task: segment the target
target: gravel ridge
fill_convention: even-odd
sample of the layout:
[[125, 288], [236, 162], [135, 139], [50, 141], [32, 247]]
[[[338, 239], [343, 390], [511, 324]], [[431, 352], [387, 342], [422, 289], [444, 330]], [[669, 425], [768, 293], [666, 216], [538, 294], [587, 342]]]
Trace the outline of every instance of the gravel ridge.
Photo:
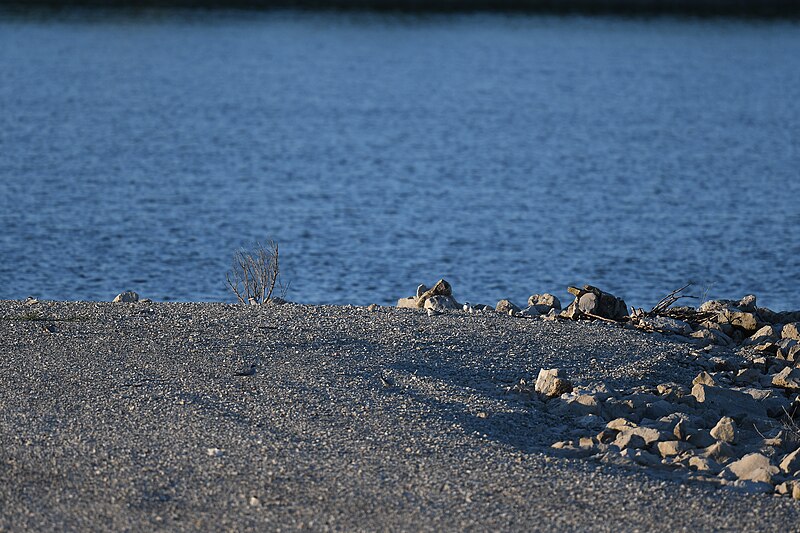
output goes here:
[[515, 384], [532, 382], [540, 368], [560, 367], [576, 384], [603, 381], [616, 388], [690, 381], [697, 373], [688, 344], [606, 323], [529, 320], [493, 313], [473, 315], [458, 311], [432, 317], [419, 310], [295, 304], [248, 306], [208, 303], [151, 303], [39, 302], [0, 301], [0, 476], [0, 530], [260, 531], [267, 530], [405, 531], [482, 530], [638, 531], [729, 530], [767, 531], [794, 528], [800, 521], [800, 504], [791, 499], [753, 495], [691, 482], [677, 474], [643, 471], [565, 456], [549, 447], [571, 429], [533, 396], [515, 392]]

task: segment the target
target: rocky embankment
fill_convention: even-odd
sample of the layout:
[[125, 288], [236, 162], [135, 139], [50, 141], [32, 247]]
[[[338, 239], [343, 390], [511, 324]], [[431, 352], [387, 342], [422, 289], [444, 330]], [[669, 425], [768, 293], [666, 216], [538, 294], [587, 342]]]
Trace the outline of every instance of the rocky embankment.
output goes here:
[[667, 382], [620, 391], [603, 382], [582, 381], [573, 383], [560, 368], [541, 369], [532, 388], [523, 385], [518, 391], [541, 397], [548, 412], [574, 421], [579, 438], [560, 440], [551, 445], [556, 449], [601, 461], [664, 470], [686, 470], [692, 478], [760, 493], [773, 493], [800, 498], [800, 312], [777, 312], [757, 306], [757, 298], [751, 294], [739, 300], [706, 301], [699, 308], [671, 306], [681, 298], [678, 290], [649, 312], [628, 308], [623, 300], [591, 286], [568, 288], [576, 299], [563, 311], [557, 298], [549, 294], [531, 296], [525, 309], [503, 299], [494, 307], [457, 303], [447, 282], [442, 279], [430, 289], [421, 284], [414, 297], [401, 299], [397, 306], [423, 308], [432, 314], [461, 309], [468, 312], [498, 312], [519, 318], [549, 320], [596, 320], [645, 331], [685, 343], [698, 375], [690, 382]]

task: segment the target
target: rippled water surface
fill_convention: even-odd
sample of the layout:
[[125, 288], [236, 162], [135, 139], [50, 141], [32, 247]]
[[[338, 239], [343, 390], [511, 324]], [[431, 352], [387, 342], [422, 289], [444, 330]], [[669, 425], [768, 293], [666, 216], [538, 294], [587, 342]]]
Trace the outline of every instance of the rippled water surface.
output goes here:
[[270, 235], [280, 242], [289, 299], [309, 303], [388, 303], [444, 276], [453, 284], [457, 299], [492, 303], [505, 296], [522, 302], [533, 292], [551, 291], [566, 299], [566, 285], [590, 283], [618, 294], [634, 305], [648, 306], [689, 279], [711, 297], [736, 297], [754, 291], [762, 304], [778, 309], [800, 309], [800, 28], [790, 23], [513, 17], [490, 15], [444, 17], [208, 13], [189, 15], [0, 19], [0, 297], [107, 300], [128, 287], [156, 300], [233, 300], [223, 282], [233, 249]]

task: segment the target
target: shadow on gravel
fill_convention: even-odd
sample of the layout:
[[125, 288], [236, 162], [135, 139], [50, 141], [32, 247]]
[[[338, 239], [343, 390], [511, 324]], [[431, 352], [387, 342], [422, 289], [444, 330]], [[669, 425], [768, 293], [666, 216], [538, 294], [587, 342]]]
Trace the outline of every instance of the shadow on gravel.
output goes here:
[[389, 366], [392, 370], [430, 382], [443, 382], [445, 387], [470, 398], [477, 405], [489, 404], [495, 407], [480, 408], [472, 407], [463, 402], [441, 400], [430, 393], [418, 390], [413, 381], [406, 382], [404, 387], [393, 387], [386, 392], [412, 398], [429, 409], [443, 420], [461, 427], [465, 434], [507, 445], [524, 452], [543, 451], [548, 450], [551, 443], [548, 433], [547, 416], [541, 409], [542, 404], [533, 401], [524, 393], [506, 391], [506, 384], [497, 382], [496, 373], [479, 371], [458, 366], [443, 365], [435, 367], [423, 366], [406, 361]]

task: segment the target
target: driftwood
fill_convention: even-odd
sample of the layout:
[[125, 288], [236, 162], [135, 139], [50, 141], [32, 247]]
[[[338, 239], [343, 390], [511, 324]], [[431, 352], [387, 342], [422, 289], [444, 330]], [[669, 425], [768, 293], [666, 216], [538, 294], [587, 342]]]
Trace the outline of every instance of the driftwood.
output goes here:
[[682, 298], [697, 298], [696, 296], [680, 294], [693, 284], [688, 282], [686, 285], [674, 290], [664, 297], [649, 311], [645, 311], [641, 308], [637, 309], [632, 307], [630, 317], [632, 323], [638, 328], [650, 332], [663, 332], [658, 328], [654, 327], [642, 319], [657, 317], [665, 317], [683, 321], [692, 325], [696, 325], [701, 323], [716, 316], [715, 312], [702, 312], [690, 307], [683, 307], [673, 308], [672, 306]]

